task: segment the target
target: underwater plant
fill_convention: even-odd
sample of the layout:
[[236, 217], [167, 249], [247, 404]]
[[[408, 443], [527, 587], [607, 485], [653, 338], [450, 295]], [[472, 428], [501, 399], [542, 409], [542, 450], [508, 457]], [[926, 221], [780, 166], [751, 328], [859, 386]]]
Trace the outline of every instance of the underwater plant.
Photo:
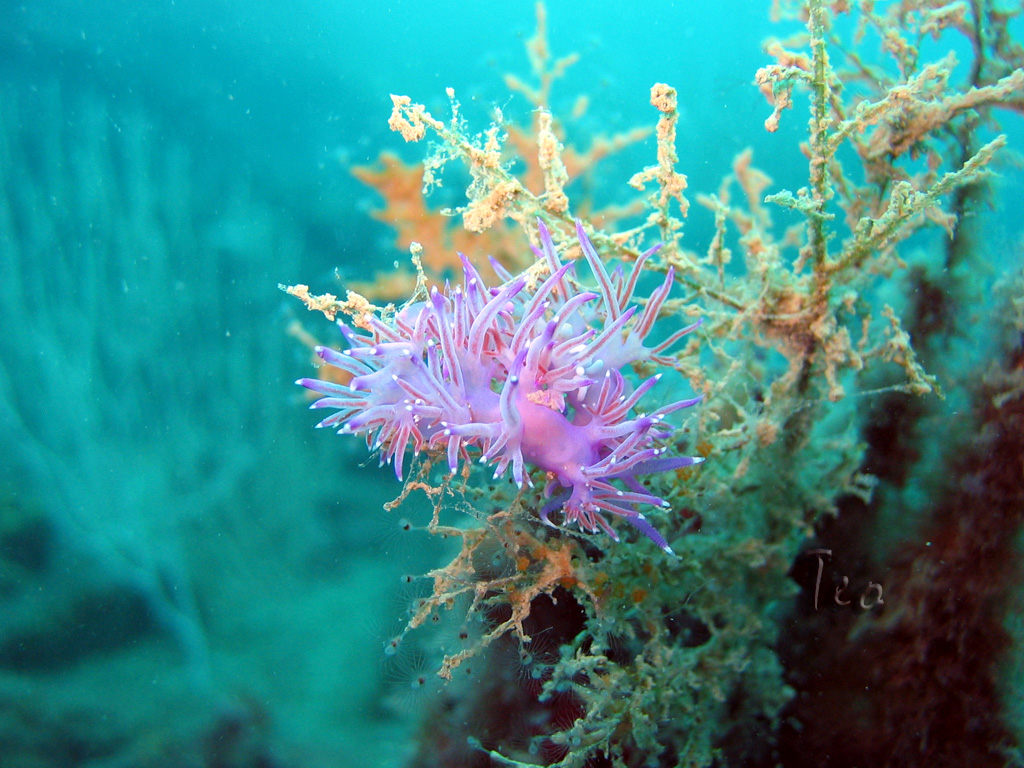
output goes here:
[[629, 414], [661, 376], [655, 374], [634, 388], [622, 374], [633, 363], [663, 360], [660, 354], [698, 325], [685, 326], [651, 348], [645, 345], [675, 279], [671, 268], [634, 322], [636, 307], [629, 306], [644, 264], [657, 247], [640, 256], [628, 277], [619, 270], [609, 275], [579, 221], [575, 223], [579, 244], [598, 281], [600, 293], [581, 291], [571, 278], [574, 263], [562, 265], [544, 222], [538, 223], [541, 247], [536, 253], [549, 275], [541, 283], [537, 270], [514, 277], [498, 267], [506, 279], [500, 287], [488, 288], [474, 266], [463, 255], [464, 284], [440, 291], [434, 286], [428, 300], [410, 302], [386, 321], [371, 316], [366, 322], [372, 336], [358, 336], [348, 325], [338, 323], [350, 347], [341, 353], [319, 345], [315, 351], [326, 363], [352, 375], [348, 385], [317, 378], [301, 378], [297, 383], [324, 396], [310, 407], [337, 409], [316, 426], [337, 428], [340, 433], [367, 433], [367, 444], [403, 478], [404, 455], [411, 442], [415, 454], [429, 448], [443, 451], [453, 476], [471, 447], [481, 450], [480, 463], [496, 463], [495, 479], [510, 467], [517, 487], [532, 483], [526, 463], [546, 473], [545, 496], [552, 499], [538, 512], [542, 522], [552, 526], [549, 516], [560, 508], [566, 523], [619, 538], [603, 513], [623, 517], [670, 555], [673, 550], [635, 505], [670, 506], [641, 485], [636, 476], [693, 466], [705, 460], [701, 457], [668, 457], [656, 443], [670, 437], [664, 417], [699, 402], [700, 397], [678, 401], [630, 418]]
[[[448, 162], [461, 162], [470, 177], [465, 204], [453, 210], [468, 231], [490, 233], [512, 221], [531, 236], [543, 222], [538, 265], [526, 269], [533, 286], [507, 317], [539, 316], [528, 324], [535, 339], [549, 331], [528, 297], [542, 291], [568, 301], [547, 284], [563, 265], [544, 254], [583, 252], [605, 297], [619, 294], [628, 281], [607, 272], [591, 255], [641, 269], [687, 291], [680, 299], [661, 299], [660, 315], [689, 328], [700, 318], [699, 339], [672, 353], [661, 347], [654, 362], [681, 375], [703, 401], [674, 436], [678, 453], [710, 459], [697, 473], [679, 463], [645, 479], [644, 494], [671, 502], [673, 513], [650, 512], [662, 541], [683, 556], [651, 562], [640, 547], [605, 547], [586, 534], [604, 527], [595, 517], [578, 531], [533, 525], [572, 498], [578, 484], [558, 475], [542, 450], [522, 460], [550, 473], [547, 502], [526, 485], [497, 433], [439, 425], [397, 444], [389, 431], [367, 440], [387, 452], [405, 441], [427, 450], [397, 503], [422, 490], [434, 508], [431, 522], [419, 530], [462, 544], [449, 563], [424, 575], [430, 591], [413, 602], [406, 631], [388, 641], [388, 652], [397, 653], [407, 631], [465, 617], [439, 663], [441, 677], [506, 658], [544, 658], [519, 688], [510, 673], [505, 689], [453, 683], [440, 695], [421, 749], [419, 765], [446, 765], [465, 759], [466, 743], [500, 765], [614, 766], [773, 764], [777, 735], [794, 696], [778, 642], [797, 589], [790, 571], [819, 526], [853, 498], [867, 505], [882, 479], [865, 461], [871, 409], [860, 406], [893, 393], [937, 404], [949, 379], [922, 360], [901, 280], [908, 266], [931, 258], [901, 246], [922, 230], [953, 236], [968, 216], [962, 192], [984, 185], [1007, 139], [987, 131], [991, 110], [1022, 103], [1024, 71], [992, 5], [918, 1], [857, 4], [809, 0], [773, 3], [774, 12], [803, 22], [803, 32], [765, 47], [772, 60], [755, 77], [773, 112], [763, 126], [780, 139], [779, 122], [803, 94], [810, 117], [805, 143], [790, 147], [795, 160], [806, 162], [807, 184], [793, 191], [778, 189], [744, 149], [716, 193], [696, 196], [701, 215], [714, 217], [713, 234], [702, 253], [683, 247], [683, 221], [691, 212], [677, 146], [680, 117], [675, 88], [659, 82], [651, 88], [650, 103], [657, 110], [656, 163], [632, 176], [632, 218], [594, 227], [584, 243], [576, 219], [593, 201], [580, 199], [563, 157], [563, 131], [545, 104], [535, 113], [536, 175], [517, 174], [511, 130], [499, 110], [489, 130], [473, 133], [450, 88], [451, 117], [442, 119], [407, 96], [393, 95], [390, 127], [410, 143], [434, 138], [423, 164], [423, 195], [436, 185]], [[952, 55], [929, 64], [920, 53], [924, 42], [972, 28], [969, 19], [996, 26], [987, 40], [1008, 62], [965, 84], [951, 87]], [[350, 292], [344, 302], [297, 285], [290, 291], [329, 317], [344, 311], [369, 332], [394, 313]], [[384, 337], [347, 334], [352, 348], [341, 364], [344, 374], [370, 379], [396, 363], [369, 353]], [[386, 428], [361, 419], [372, 394], [312, 382], [314, 391], [338, 397], [339, 420], [355, 432]], [[507, 488], [455, 470], [470, 446], [524, 483], [512, 499]], [[413, 317], [429, 316], [439, 332], [466, 286], [419, 297]], [[540, 22], [532, 60], [545, 94], [554, 72]], [[626, 313], [626, 301], [585, 323], [599, 338]], [[865, 634], [897, 601], [889, 593], [859, 624]], [[431, 466], [453, 443], [459, 442], [439, 482]], [[654, 259], [642, 246], [654, 233], [663, 244]], [[503, 723], [511, 712], [526, 724], [524, 734]], [[441, 524], [452, 512], [468, 515], [470, 524]], [[556, 650], [532, 654], [538, 636]], [[865, 40], [879, 40], [881, 54], [865, 53]], [[516, 374], [505, 362], [502, 383]], [[651, 374], [641, 357], [637, 373]], [[429, 369], [431, 352], [418, 357]]]

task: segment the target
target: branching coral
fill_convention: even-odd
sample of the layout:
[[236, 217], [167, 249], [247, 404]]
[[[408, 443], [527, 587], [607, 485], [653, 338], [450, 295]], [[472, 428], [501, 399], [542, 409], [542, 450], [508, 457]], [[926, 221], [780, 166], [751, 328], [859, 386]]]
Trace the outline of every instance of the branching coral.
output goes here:
[[[381, 152], [375, 166], [353, 166], [353, 175], [381, 195], [385, 207], [370, 212], [373, 217], [395, 228], [397, 249], [405, 251], [415, 242], [423, 247], [423, 267], [429, 284], [440, 284], [447, 271], [458, 273], [462, 268], [455, 254], [488, 254], [513, 273], [530, 266], [522, 232], [532, 228], [531, 215], [521, 215], [518, 199], [525, 193], [555, 214], [569, 216], [568, 189], [591, 177], [601, 161], [642, 140], [651, 132], [644, 126], [609, 135], [589, 135], [585, 147], [567, 140], [566, 123], [585, 118], [589, 101], [581, 95], [573, 106], [570, 120], [556, 119], [549, 107], [554, 87], [579, 58], [576, 54], [553, 58], [548, 43], [546, 8], [537, 3], [537, 32], [525, 42], [534, 83], [509, 73], [504, 80], [511, 93], [521, 94], [533, 108], [529, 124], [518, 124], [496, 109], [495, 124], [476, 142], [471, 140], [457, 146], [444, 141], [423, 162], [405, 163], [392, 152]], [[418, 142], [428, 137], [428, 128], [448, 130], [449, 140], [466, 133], [468, 128], [453, 88], [447, 90], [453, 114], [445, 127], [406, 96], [392, 96], [394, 110], [388, 124], [408, 141]], [[472, 157], [483, 172], [473, 174], [472, 204], [460, 209], [464, 226], [453, 226], [453, 211], [428, 203], [426, 192], [440, 186], [446, 163], [459, 156]], [[411, 288], [414, 276], [403, 270], [377, 274], [373, 282], [356, 282], [349, 286], [371, 297], [401, 301]], [[643, 209], [641, 205], [614, 206], [600, 205], [588, 195], [575, 197], [575, 212], [599, 229]], [[487, 263], [476, 267], [489, 280], [495, 276]], [[498, 182], [488, 178], [495, 172], [501, 172]]]
[[[869, 498], [876, 480], [864, 473], [859, 409], [836, 404], [851, 396], [893, 391], [920, 396], [941, 391], [898, 313], [876, 290], [907, 265], [899, 245], [926, 226], [955, 232], [962, 212], [960, 193], [985, 179], [1004, 138], [988, 134], [983, 142], [980, 117], [998, 103], [1016, 108], [1021, 98], [1021, 70], [997, 24], [987, 50], [1002, 50], [1004, 71], [990, 67], [962, 87], [952, 88], [947, 57], [928, 64], [918, 53], [921, 36], [960, 31], [966, 16], [929, 2], [891, 3], [892, 17], [862, 2], [853, 43], [842, 41], [835, 15], [853, 12], [848, 2], [798, 4], [806, 30], [793, 40], [768, 46], [773, 61], [756, 76], [773, 109], [769, 129], [806, 95], [809, 117], [806, 187], [785, 191], [754, 166], [751, 151], [741, 153], [717, 193], [696, 199], [714, 217], [714, 234], [701, 254], [682, 245], [683, 218], [691, 214], [676, 141], [680, 128], [675, 89], [657, 83], [650, 98], [658, 114], [655, 163], [631, 177], [645, 214], [628, 228], [578, 235], [555, 119], [542, 107], [529, 149], [541, 183], [527, 184], [510, 171], [503, 121], [472, 135], [453, 103], [450, 119], [440, 119], [410, 97], [394, 96], [391, 126], [410, 142], [433, 138], [425, 182], [446, 163], [461, 160], [470, 172], [465, 202], [456, 212], [476, 232], [512, 220], [535, 235], [540, 267], [526, 273], [530, 286], [504, 275], [504, 284], [472, 297], [470, 266], [462, 287], [442, 289], [383, 321], [360, 314], [370, 337], [348, 333], [351, 355], [323, 352], [324, 358], [363, 379], [355, 391], [307, 379], [341, 414], [327, 420], [352, 431], [382, 430], [370, 444], [398, 461], [399, 451], [412, 447], [447, 449], [449, 471], [477, 447], [499, 469], [526, 483], [529, 463], [548, 473], [553, 507], [525, 486], [511, 499], [502, 487], [462, 474], [468, 507], [447, 495], [452, 477], [437, 484], [427, 463], [406, 488], [427, 490], [435, 510], [428, 532], [461, 539], [459, 554], [432, 574], [432, 594], [419, 605], [410, 626], [420, 626], [467, 596], [470, 614], [486, 616], [482, 633], [443, 660], [445, 674], [502, 634], [529, 648], [531, 607], [543, 600], [574, 601], [584, 616], [583, 628], [553, 626], [561, 647], [539, 686], [519, 704], [534, 724], [530, 752], [499, 738], [478, 745], [500, 764], [525, 764], [539, 757], [565, 767], [605, 758], [617, 767], [767, 759], [764, 732], [774, 727], [789, 695], [773, 645], [779, 627], [770, 617], [795, 588], [786, 573], [815, 524], [834, 510], [843, 495]], [[695, 424], [677, 436], [679, 452], [711, 459], [696, 474], [685, 462], [647, 454], [630, 467], [672, 469], [614, 493], [620, 502], [666, 499], [676, 512], [643, 532], [683, 555], [655, 566], [636, 554], [640, 548], [594, 548], [587, 537], [532, 525], [567, 502], [566, 517], [596, 531], [611, 495], [573, 507], [576, 489], [588, 486], [518, 428], [562, 416], [555, 434], [578, 437], [573, 427], [588, 400], [602, 391], [629, 403], [652, 386], [649, 378], [630, 390], [612, 375], [607, 387], [591, 374], [615, 367], [606, 355], [661, 316], [679, 335], [701, 316], [700, 338], [674, 354], [657, 345], [655, 363], [673, 369], [704, 397]], [[600, 320], [592, 314], [561, 337], [545, 313], [586, 317], [590, 303], [569, 280], [561, 259], [584, 256], [603, 296]], [[648, 439], [660, 430], [637, 415], [618, 422], [639, 430], [598, 448], [606, 457], [658, 450]], [[636, 321], [626, 306], [644, 272], [660, 273], [661, 285]], [[451, 416], [483, 400], [514, 432]], [[529, 363], [534, 350], [584, 343], [583, 358]], [[466, 348], [489, 386], [466, 389], [466, 359], [452, 350]], [[856, 51], [871, 30], [879, 30], [883, 62]], [[501, 572], [483, 572], [478, 556], [489, 548], [504, 554]], [[441, 524], [439, 516], [467, 510], [479, 528]], [[451, 702], [451, 728], [460, 728], [473, 704]], [[629, 277], [608, 275], [601, 259], [634, 265]], [[491, 342], [474, 340], [473, 305], [484, 329], [492, 320]], [[638, 373], [649, 376], [650, 354], [625, 355]], [[406, 403], [410, 409], [389, 422], [376, 408]], [[439, 408], [437, 390], [453, 384], [461, 396]], [[656, 235], [664, 243], [656, 259], [640, 243]], [[840, 78], [834, 58], [859, 74]], [[772, 216], [799, 221], [780, 232]]]

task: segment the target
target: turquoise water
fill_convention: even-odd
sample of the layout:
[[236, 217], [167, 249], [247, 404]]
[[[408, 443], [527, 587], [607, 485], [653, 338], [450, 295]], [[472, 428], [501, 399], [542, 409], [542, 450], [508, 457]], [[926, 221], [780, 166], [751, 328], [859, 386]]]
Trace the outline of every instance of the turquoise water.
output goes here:
[[[536, 709], [538, 690], [505, 647], [475, 661], [482, 683], [444, 687], [436, 679], [443, 630], [402, 655], [385, 653], [422, 591], [408, 580], [451, 560], [452, 542], [404, 530], [425, 526], [431, 511], [422, 499], [382, 512], [401, 487], [358, 440], [318, 432], [294, 379], [311, 374], [310, 351], [293, 326], [333, 343], [330, 326], [277, 288], [298, 283], [334, 293], [408, 261], [389, 225], [371, 217], [383, 200], [351, 172], [390, 151], [411, 164], [427, 154], [388, 129], [392, 93], [405, 94], [447, 120], [451, 87], [473, 134], [485, 130], [499, 107], [508, 121], [529, 124], [534, 106], [503, 79], [509, 72], [534, 85], [525, 46], [537, 26], [533, 3], [174, 2], [42, 2], [0, 6], [0, 563], [0, 766], [301, 766], [502, 765], [489, 748], [533, 765], [581, 755], [579, 765], [863, 765], [869, 740], [897, 765], [1021, 765], [1022, 594], [1018, 564], [1022, 497], [1022, 200], [1020, 90], [995, 112], [1010, 146], [992, 164], [999, 175], [965, 205], [970, 238], [948, 293], [918, 299], [941, 281], [944, 230], [928, 228], [898, 246], [908, 268], [866, 290], [864, 300], [913, 312], [947, 399], [888, 400], [859, 393], [892, 381], [865, 384], [834, 418], [856, 435], [861, 469], [878, 480], [873, 507], [838, 482], [827, 490], [840, 515], [809, 518], [805, 537], [772, 566], [785, 589], [758, 604], [760, 629], [733, 666], [766, 669], [779, 695], [770, 707], [749, 678], [712, 695], [709, 680], [685, 685], [717, 701], [714, 725], [644, 712], [664, 733], [660, 748], [630, 743], [625, 726], [612, 739], [625, 754], [573, 742], [563, 753], [530, 739], [571, 728], [579, 705]], [[715, 218], [696, 196], [714, 193], [745, 147], [772, 180], [764, 194], [807, 185], [805, 98], [772, 135], [762, 127], [771, 110], [753, 82], [767, 37], [799, 33], [799, 22], [770, 23], [767, 2], [690, 2], [643, 5], [549, 3], [548, 36], [552, 55], [580, 54], [551, 90], [551, 112], [566, 117], [564, 143], [586, 148], [594, 138], [655, 125], [650, 85], [668, 82], [679, 91], [678, 158], [692, 204], [683, 245], [703, 257], [715, 237]], [[604, 161], [569, 191], [575, 213], [636, 200], [627, 179], [655, 159], [655, 140], [649, 134]], [[726, 623], [682, 611], [663, 616], [667, 633], [698, 647]], [[844, 612], [834, 591], [848, 573], [854, 609], [868, 582], [884, 586], [886, 611]], [[922, 56], [970, 58], [969, 45], [924, 37]], [[708, 491], [705, 526], [694, 547], [711, 562], [724, 552], [698, 542], [722, 527]], [[464, 204], [458, 171], [431, 199], [433, 207]], [[933, 543], [976, 577], [947, 572], [926, 556]], [[687, 729], [707, 740], [708, 759], [681, 757]], [[773, 481], [770, 468], [749, 475], [761, 500]], [[744, 560], [748, 591], [773, 581]], [[935, 620], [908, 621], [900, 597], [917, 605]], [[820, 575], [806, 549], [833, 550]], [[773, 214], [780, 230], [801, 221], [781, 208]], [[946, 694], [914, 687], [934, 672]], [[535, 652], [555, 660], [563, 634]], [[739, 243], [724, 277], [739, 279]], [[785, 365], [768, 359], [763, 375], [782, 375]], [[976, 129], [981, 143], [998, 132], [986, 122]], [[702, 364], [722, 366], [707, 341]], [[818, 455], [835, 448], [815, 432]], [[643, 623], [643, 607], [619, 621]], [[817, 578], [822, 604], [810, 603]]]

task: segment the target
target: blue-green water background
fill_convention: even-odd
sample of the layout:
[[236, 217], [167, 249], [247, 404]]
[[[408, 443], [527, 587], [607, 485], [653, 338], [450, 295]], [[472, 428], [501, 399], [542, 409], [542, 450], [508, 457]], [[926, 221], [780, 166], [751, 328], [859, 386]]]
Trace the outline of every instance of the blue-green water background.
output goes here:
[[[316, 431], [292, 380], [309, 372], [308, 352], [284, 331], [300, 309], [276, 289], [279, 283], [309, 282], [318, 290], [336, 290], [335, 274], [364, 278], [402, 258], [388, 229], [367, 215], [381, 201], [348, 172], [388, 149], [414, 161], [423, 155], [387, 129], [391, 93], [408, 94], [443, 115], [453, 86], [471, 124], [484, 129], [496, 104], [522, 122], [531, 106], [502, 82], [509, 71], [531, 79], [523, 44], [535, 27], [534, 3], [423, 2], [50, 1], [0, 6], [0, 109], [5, 215], [0, 224], [0, 427], [3, 569], [0, 573], [0, 765], [150, 765], [255, 765], [264, 754], [283, 766], [397, 765], [410, 748], [418, 701], [402, 688], [413, 669], [388, 669], [379, 649], [405, 608], [399, 577], [437, 565], [435, 544], [396, 542], [397, 519], [380, 510], [398, 489], [390, 473], [365, 466], [360, 447]], [[591, 109], [570, 127], [570, 141], [654, 124], [648, 89], [655, 81], [674, 84], [680, 94], [679, 165], [695, 191], [714, 192], [737, 152], [750, 145], [777, 187], [800, 187], [807, 168], [798, 148], [806, 118], [791, 114], [775, 136], [762, 130], [768, 108], [752, 83], [765, 37], [797, 29], [770, 27], [765, 4], [748, 0], [668, 3], [550, 3], [549, 34], [553, 55], [582, 55], [554, 90], [551, 108], [564, 116], [583, 93]], [[626, 179], [654, 158], [650, 139], [602, 166], [597, 194], [607, 203], [627, 199]], [[712, 233], [711, 214], [696, 210], [687, 225], [687, 244], [703, 252]], [[1020, 232], [1010, 216], [992, 231], [994, 253], [1009, 254]], [[1008, 168], [1001, 205], [1019, 211], [1019, 178]], [[1022, 127], [1009, 119], [1012, 144]]]

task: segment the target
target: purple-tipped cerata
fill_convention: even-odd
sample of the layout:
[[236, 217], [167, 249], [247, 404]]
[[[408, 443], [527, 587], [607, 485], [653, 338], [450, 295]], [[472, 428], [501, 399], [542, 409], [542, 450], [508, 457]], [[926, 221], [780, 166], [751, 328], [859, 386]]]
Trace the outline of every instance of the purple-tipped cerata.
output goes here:
[[682, 329], [650, 349], [644, 345], [673, 283], [672, 269], [641, 310], [629, 305], [644, 263], [656, 249], [641, 254], [628, 277], [617, 270], [609, 275], [578, 221], [579, 246], [597, 279], [597, 292], [581, 292], [569, 277], [573, 264], [562, 265], [547, 229], [540, 223], [540, 257], [548, 269], [546, 280], [526, 274], [514, 277], [497, 268], [506, 281], [498, 287], [487, 287], [474, 267], [463, 256], [464, 283], [432, 292], [428, 300], [404, 306], [391, 320], [372, 319], [370, 337], [339, 323], [349, 348], [340, 352], [319, 346], [316, 353], [327, 363], [353, 375], [348, 386], [319, 379], [300, 379], [299, 384], [324, 395], [311, 407], [336, 411], [317, 425], [336, 428], [342, 433], [361, 433], [402, 478], [406, 450], [442, 449], [452, 472], [471, 457], [494, 468], [495, 478], [510, 470], [516, 484], [530, 483], [529, 465], [546, 473], [545, 496], [550, 499], [539, 512], [542, 521], [552, 526], [551, 515], [560, 512], [563, 522], [595, 533], [599, 528], [619, 540], [605, 516], [608, 512], [626, 519], [667, 552], [673, 550], [636, 507], [669, 505], [640, 485], [636, 476], [698, 464], [701, 457], [668, 457], [658, 443], [671, 435], [664, 417], [698, 402], [700, 398], [677, 401], [648, 413], [633, 412], [641, 398], [658, 382], [659, 374], [634, 386], [622, 373], [634, 362], [653, 359], [697, 325]]

